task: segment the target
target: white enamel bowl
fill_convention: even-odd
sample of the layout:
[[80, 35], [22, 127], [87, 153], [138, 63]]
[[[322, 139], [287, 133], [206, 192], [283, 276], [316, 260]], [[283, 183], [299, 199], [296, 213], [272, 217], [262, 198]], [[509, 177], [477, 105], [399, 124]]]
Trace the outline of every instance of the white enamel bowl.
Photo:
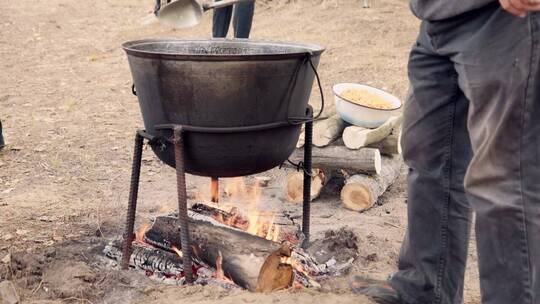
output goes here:
[[[343, 120], [351, 124], [368, 128], [375, 128], [381, 125], [392, 116], [398, 115], [398, 114], [403, 103], [398, 98], [391, 94], [382, 90], [366, 85], [351, 83], [341, 83], [334, 85], [333, 90], [336, 110]], [[381, 109], [360, 105], [341, 97], [341, 93], [349, 89], [356, 89], [369, 91], [376, 94], [393, 105], [393, 109]]]

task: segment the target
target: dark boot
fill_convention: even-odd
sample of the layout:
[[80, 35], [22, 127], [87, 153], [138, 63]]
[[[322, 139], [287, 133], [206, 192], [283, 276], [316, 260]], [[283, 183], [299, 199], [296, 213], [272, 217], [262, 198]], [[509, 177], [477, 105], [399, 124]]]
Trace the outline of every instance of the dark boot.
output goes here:
[[382, 304], [407, 304], [401, 298], [397, 291], [391, 287], [388, 283], [384, 281], [380, 281], [360, 276], [354, 276], [350, 282], [350, 286], [353, 292], [363, 295], [371, 299], [377, 303]]

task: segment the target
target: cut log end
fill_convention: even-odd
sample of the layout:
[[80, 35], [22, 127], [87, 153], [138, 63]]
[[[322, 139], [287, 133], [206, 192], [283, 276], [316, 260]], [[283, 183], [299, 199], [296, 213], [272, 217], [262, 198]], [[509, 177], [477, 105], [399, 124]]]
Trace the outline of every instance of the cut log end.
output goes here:
[[[303, 201], [303, 186], [304, 176], [303, 172], [291, 172], [287, 177], [285, 189], [285, 196], [289, 202], [300, 203]], [[322, 191], [323, 188], [330, 178], [330, 174], [321, 169], [314, 169], [312, 174], [311, 193], [310, 197], [311, 201], [312, 201], [318, 197]]]
[[374, 200], [368, 188], [361, 184], [349, 184], [344, 186], [341, 193], [341, 199], [343, 203], [346, 208], [355, 211], [362, 211], [368, 209], [373, 206]]
[[282, 259], [291, 256], [292, 250], [288, 243], [284, 243], [280, 248], [272, 253], [267, 257], [260, 270], [257, 285], [256, 291], [266, 293], [280, 290], [288, 288], [291, 286], [294, 280], [294, 272], [292, 266], [282, 263]]
[[363, 211], [372, 207], [399, 175], [401, 163], [401, 159], [398, 157], [393, 157], [391, 158], [385, 157], [382, 163], [383, 163], [380, 174], [373, 176], [367, 176], [359, 174], [348, 177], [341, 193], [341, 198], [342, 202], [346, 208], [356, 211]]

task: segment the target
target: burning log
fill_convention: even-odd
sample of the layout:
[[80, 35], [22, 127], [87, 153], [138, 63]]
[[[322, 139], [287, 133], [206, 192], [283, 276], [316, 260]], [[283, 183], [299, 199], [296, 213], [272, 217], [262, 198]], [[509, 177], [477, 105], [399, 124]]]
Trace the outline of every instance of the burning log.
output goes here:
[[[255, 290], [259, 270], [265, 259], [277, 245], [267, 240], [246, 233], [242, 231], [213, 225], [207, 222], [196, 220], [190, 220], [190, 232], [194, 257], [215, 268], [220, 254], [222, 258], [222, 267], [224, 274], [242, 287], [251, 290]], [[172, 250], [172, 246], [179, 246], [180, 242], [180, 237], [179, 224], [177, 218], [167, 217], [158, 217], [150, 230], [146, 233], [145, 240], [152, 245], [168, 250]]]
[[[276, 241], [287, 241], [293, 244], [298, 244], [299, 240], [297, 235], [299, 228], [288, 215], [280, 213], [276, 214], [272, 213], [268, 218], [266, 225], [262, 224], [262, 237]], [[249, 220], [238, 208], [234, 207], [227, 211], [201, 203], [196, 203], [189, 209], [194, 212], [206, 216], [215, 220], [220, 223], [242, 230], [247, 231], [250, 225]]]
[[[240, 230], [202, 220], [190, 219], [190, 232], [193, 250], [193, 256], [209, 266], [216, 268], [219, 260], [222, 264], [223, 273], [241, 287], [254, 291], [256, 290], [259, 276], [259, 272], [267, 257], [271, 255], [279, 246], [277, 243], [252, 235]], [[167, 217], [158, 217], [149, 231], [145, 234], [145, 240], [150, 244], [168, 250], [175, 246], [179, 246], [180, 242], [179, 224], [177, 218]], [[299, 255], [305, 258], [301, 261], [302, 266], [307, 269], [309, 274], [321, 275], [321, 271], [313, 260], [304, 257], [305, 253]], [[317, 284], [311, 279], [306, 279], [308, 283]], [[304, 279], [305, 276], [298, 276]]]
[[[152, 247], [146, 244], [134, 244], [133, 248], [133, 252], [128, 265], [138, 270], [144, 271], [149, 278], [158, 282], [171, 285], [183, 285], [185, 282], [181, 252], [176, 249], [177, 254], [172, 253]], [[229, 281], [218, 278], [216, 274], [219, 270], [214, 271], [209, 267], [197, 261], [193, 268], [193, 272], [197, 274], [197, 279], [194, 284], [219, 286], [225, 289], [240, 289], [239, 286]], [[105, 256], [120, 263], [122, 256], [121, 242], [112, 242], [103, 249]]]
[[396, 179], [398, 177], [402, 163], [400, 157], [384, 157], [381, 173], [375, 176], [353, 175], [346, 178], [346, 182], [341, 192], [341, 198], [342, 202], [346, 208], [356, 211], [364, 211], [372, 207], [376, 203], [378, 199]]
[[[303, 200], [303, 188], [304, 172], [291, 172], [287, 177], [286, 181], [285, 190], [285, 195], [288, 201], [296, 203], [301, 203]], [[312, 171], [312, 175], [311, 194], [310, 196], [312, 201], [319, 197], [325, 185], [331, 180], [332, 176], [332, 170], [315, 168]]]
[[382, 141], [391, 134], [393, 130], [398, 128], [401, 124], [402, 120], [402, 116], [395, 116], [388, 119], [384, 124], [379, 127], [375, 129], [369, 129], [361, 127], [355, 126], [350, 126], [346, 128], [343, 133], [343, 141], [346, 147], [350, 149], [357, 149], [368, 146], [368, 145]]
[[[143, 246], [134, 244], [132, 253], [129, 264], [131, 266], [141, 270], [145, 270], [155, 272], [160, 272], [167, 276], [181, 277], [183, 271], [182, 258], [175, 254], [147, 246]], [[113, 243], [106, 246], [103, 251], [106, 256], [116, 261], [120, 261], [122, 253], [120, 244]]]
[[[312, 157], [312, 164], [313, 168], [332, 169], [343, 169], [353, 173], [375, 174], [379, 174], [381, 169], [381, 156], [378, 149], [370, 148], [366, 148], [355, 150], [350, 150], [343, 146], [334, 145], [323, 148], [313, 148]], [[293, 153], [290, 158], [291, 161], [298, 163], [303, 161], [303, 152], [297, 149]]]
[[207, 205], [206, 204], [196, 203], [189, 209], [195, 212], [212, 218], [216, 220], [229, 226], [243, 230], [246, 230], [249, 225], [249, 221], [241, 214], [237, 207], [233, 207], [230, 212]]

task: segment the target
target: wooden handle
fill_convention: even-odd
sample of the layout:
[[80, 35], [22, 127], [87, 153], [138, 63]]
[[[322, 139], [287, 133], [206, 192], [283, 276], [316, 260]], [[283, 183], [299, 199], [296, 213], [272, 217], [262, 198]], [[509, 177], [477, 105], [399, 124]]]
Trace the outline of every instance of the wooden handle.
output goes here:
[[204, 4], [203, 7], [204, 11], [206, 11], [212, 9], [221, 8], [229, 6], [234, 4], [248, 2], [253, 2], [256, 0], [224, 0], [222, 1]]

